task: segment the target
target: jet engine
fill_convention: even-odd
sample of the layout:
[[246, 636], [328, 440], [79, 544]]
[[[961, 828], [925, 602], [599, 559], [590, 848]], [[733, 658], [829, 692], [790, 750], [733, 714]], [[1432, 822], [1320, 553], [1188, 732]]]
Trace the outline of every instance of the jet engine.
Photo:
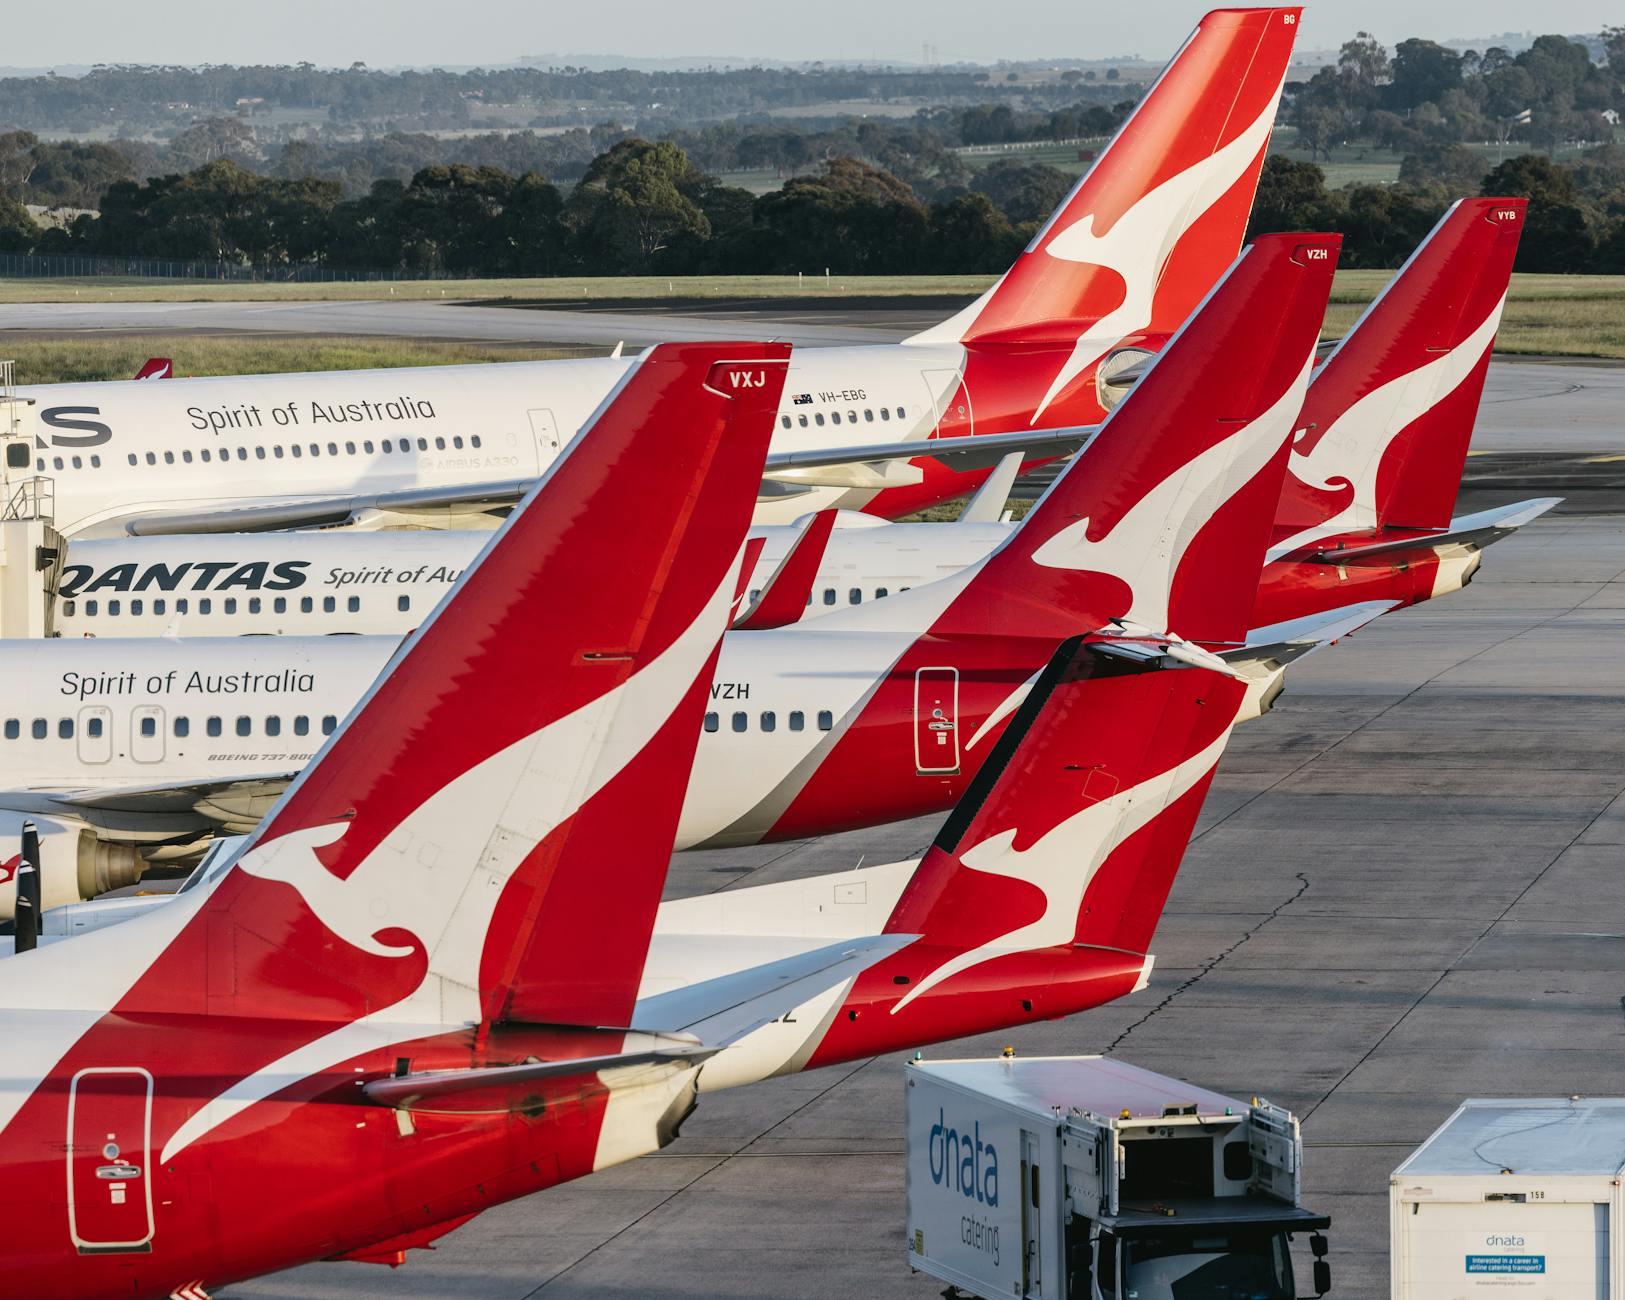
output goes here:
[[36, 815], [0, 808], [0, 920], [12, 920], [15, 914], [17, 869], [22, 855], [23, 824], [31, 821], [38, 831], [42, 906], [45, 910], [96, 896], [138, 882], [148, 865], [136, 845], [100, 839], [88, 824], [72, 817]]

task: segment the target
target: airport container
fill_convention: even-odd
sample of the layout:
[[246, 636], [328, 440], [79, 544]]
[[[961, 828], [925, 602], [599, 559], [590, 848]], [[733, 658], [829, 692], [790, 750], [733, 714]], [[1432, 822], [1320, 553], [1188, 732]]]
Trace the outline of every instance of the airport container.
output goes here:
[[1616, 1300], [1625, 1295], [1625, 1216], [1621, 1187], [1625, 1171], [1625, 1099], [1576, 1097], [1544, 1099], [1469, 1099], [1392, 1174], [1390, 1186], [1391, 1288], [1394, 1300], [1462, 1300], [1513, 1295], [1524, 1300]]
[[1107, 1057], [996, 1058], [998, 1059], [914, 1061], [905, 1068], [907, 1246], [909, 1266], [986, 1300], [1033, 1296], [1063, 1300], [1199, 1300], [1203, 1297], [1296, 1300], [1290, 1243], [1294, 1234], [1309, 1232], [1316, 1296], [1330, 1288], [1324, 1235], [1329, 1219], [1300, 1206], [1301, 1141], [1297, 1122], [1288, 1111], [1257, 1099], [1241, 1101]]

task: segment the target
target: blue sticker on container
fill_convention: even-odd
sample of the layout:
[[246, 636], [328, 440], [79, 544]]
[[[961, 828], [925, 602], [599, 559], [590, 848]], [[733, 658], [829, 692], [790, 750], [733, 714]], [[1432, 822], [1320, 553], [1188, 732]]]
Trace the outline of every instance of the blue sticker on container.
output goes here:
[[1466, 1273], [1473, 1274], [1545, 1274], [1545, 1255], [1466, 1255]]

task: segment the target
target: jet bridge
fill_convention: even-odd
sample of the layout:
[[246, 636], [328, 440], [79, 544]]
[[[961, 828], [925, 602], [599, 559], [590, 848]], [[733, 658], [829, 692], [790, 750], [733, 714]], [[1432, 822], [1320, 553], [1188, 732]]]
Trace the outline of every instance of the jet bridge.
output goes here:
[[17, 397], [14, 385], [14, 362], [0, 359], [0, 497], [4, 504], [0, 511], [0, 637], [21, 638], [52, 636], [55, 598], [64, 561], [64, 541], [54, 527], [54, 480], [35, 471], [36, 419], [33, 399]]

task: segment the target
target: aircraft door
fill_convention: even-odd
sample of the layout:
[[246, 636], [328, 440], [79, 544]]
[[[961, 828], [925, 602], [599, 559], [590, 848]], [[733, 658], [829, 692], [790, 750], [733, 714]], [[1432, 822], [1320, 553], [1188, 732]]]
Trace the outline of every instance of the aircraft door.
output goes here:
[[534, 436], [539, 468], [544, 468], [556, 458], [561, 446], [557, 423], [553, 412], [549, 409], [535, 408], [527, 412]]
[[951, 369], [922, 371], [934, 414], [936, 437], [969, 436], [974, 434], [974, 420], [970, 400], [959, 371]]
[[111, 710], [105, 706], [89, 706], [79, 710], [76, 722], [78, 757], [82, 763], [97, 764], [109, 761], [112, 755]]
[[164, 712], [162, 706], [139, 706], [131, 712], [131, 756], [134, 761], [144, 763], [154, 763], [162, 761], [165, 755]]
[[150, 1251], [153, 1234], [153, 1201], [149, 1155], [153, 1080], [145, 1069], [125, 1067], [100, 1067], [81, 1070], [71, 1080], [67, 1114], [68, 1210], [70, 1236], [80, 1255]]
[[959, 672], [955, 667], [926, 667], [917, 670], [914, 689], [915, 753], [917, 775], [952, 774], [959, 772], [958, 703]]

